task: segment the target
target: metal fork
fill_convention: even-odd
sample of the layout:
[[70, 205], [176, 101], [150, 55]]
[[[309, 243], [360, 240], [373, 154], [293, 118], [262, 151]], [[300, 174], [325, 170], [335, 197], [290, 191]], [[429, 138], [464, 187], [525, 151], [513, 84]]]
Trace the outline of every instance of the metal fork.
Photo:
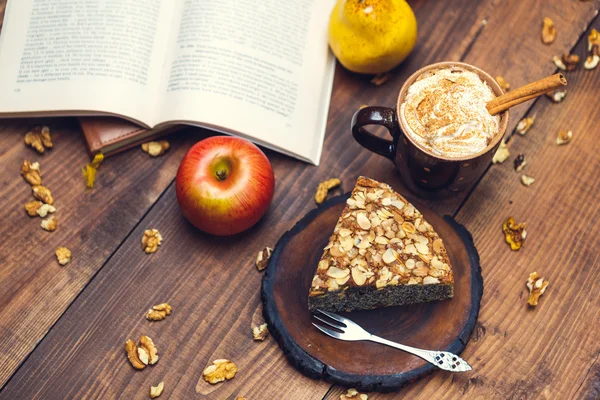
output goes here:
[[[472, 370], [472, 367], [464, 360], [458, 356], [452, 353], [444, 351], [432, 351], [420, 349], [404, 345], [373, 335], [354, 322], [346, 318], [336, 314], [318, 309], [313, 317], [327, 325], [342, 332], [336, 331], [312, 322], [315, 327], [324, 333], [334, 338], [347, 341], [370, 341], [390, 346], [404, 351], [417, 356], [436, 366], [441, 369], [456, 372], [463, 372]], [[317, 314], [321, 314], [331, 319], [329, 320], [322, 318]]]

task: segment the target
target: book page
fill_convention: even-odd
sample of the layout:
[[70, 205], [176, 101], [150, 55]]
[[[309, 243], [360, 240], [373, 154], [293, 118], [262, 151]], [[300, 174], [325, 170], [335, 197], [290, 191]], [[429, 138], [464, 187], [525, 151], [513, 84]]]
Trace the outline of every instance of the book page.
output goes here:
[[167, 63], [164, 79], [163, 93], [162, 120], [167, 120], [200, 124], [246, 136], [261, 144], [317, 164], [319, 160], [328, 109], [334, 63], [327, 46], [327, 23], [333, 0], [260, 0], [184, 0], [180, 10], [175, 11], [180, 17], [178, 34]]
[[98, 112], [121, 114], [131, 119], [153, 126], [161, 73], [170, 35], [174, 8], [170, 0], [10, 0], [7, 7], [4, 26], [0, 38], [0, 116], [22, 113], [60, 115], [91, 114]]

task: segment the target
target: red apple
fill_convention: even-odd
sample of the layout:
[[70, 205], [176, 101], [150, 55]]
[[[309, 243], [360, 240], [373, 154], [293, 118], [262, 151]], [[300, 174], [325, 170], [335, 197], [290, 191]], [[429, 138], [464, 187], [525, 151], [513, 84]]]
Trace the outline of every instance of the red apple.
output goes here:
[[194, 226], [210, 234], [223, 236], [236, 234], [253, 226], [266, 212], [272, 200], [274, 192], [274, 174], [270, 163], [264, 153], [255, 145], [244, 139], [227, 136], [214, 136], [196, 143], [185, 155], [179, 167], [176, 178], [176, 193], [179, 205], [184, 215]]

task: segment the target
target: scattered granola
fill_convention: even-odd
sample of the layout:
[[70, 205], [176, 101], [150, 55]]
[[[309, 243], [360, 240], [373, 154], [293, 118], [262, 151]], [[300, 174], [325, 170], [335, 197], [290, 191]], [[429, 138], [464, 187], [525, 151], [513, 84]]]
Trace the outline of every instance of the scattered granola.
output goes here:
[[170, 147], [169, 142], [165, 140], [159, 141], [152, 141], [142, 144], [141, 147], [142, 151], [147, 152], [150, 156], [155, 157], [159, 156], [165, 153]]
[[232, 362], [228, 360], [224, 359], [220, 359], [213, 361], [213, 364], [205, 368], [202, 374], [204, 380], [211, 384], [216, 384], [223, 381], [233, 379], [236, 374], [238, 370], [236, 365]]
[[534, 122], [535, 117], [525, 117], [517, 124], [516, 128], [516, 132], [520, 134], [521, 135], [525, 135], [532, 126]]
[[505, 235], [505, 240], [510, 246], [511, 250], [515, 251], [519, 250], [522, 246], [527, 234], [525, 230], [526, 223], [516, 224], [513, 217], [509, 217], [503, 224], [502, 228]]
[[524, 154], [519, 154], [514, 161], [514, 169], [518, 172], [519, 172], [525, 167], [526, 163]]
[[557, 90], [547, 93], [546, 94], [547, 97], [551, 99], [554, 103], [560, 103], [565, 98], [567, 94], [567, 89], [562, 89], [564, 90]]
[[526, 285], [530, 293], [527, 302], [530, 306], [534, 307], [538, 305], [539, 298], [545, 291], [548, 285], [549, 285], [549, 281], [545, 281], [537, 272], [534, 272], [529, 275]]
[[501, 76], [496, 76], [496, 81], [500, 86], [504, 92], [508, 92], [510, 89], [510, 84]]
[[259, 251], [256, 259], [255, 264], [258, 270], [262, 271], [267, 268], [269, 259], [271, 255], [273, 250], [269, 247], [265, 247], [263, 250]]
[[35, 200], [29, 202], [25, 204], [25, 209], [27, 213], [30, 217], [34, 217], [39, 214], [37, 214], [37, 210], [44, 204], [40, 201]]
[[542, 42], [545, 44], [550, 44], [554, 42], [556, 37], [556, 29], [552, 20], [548, 17], [544, 17], [543, 19], [542, 36]]
[[327, 196], [329, 190], [338, 186], [342, 183], [338, 178], [331, 178], [323, 182], [319, 183], [315, 196], [315, 202], [318, 204], [324, 203], [323, 202]]
[[568, 144], [571, 141], [573, 136], [573, 132], [569, 130], [570, 131], [560, 130], [557, 136], [556, 143], [558, 145]]
[[56, 217], [52, 216], [44, 220], [42, 220], [41, 225], [42, 229], [51, 232], [55, 231], [57, 227], [57, 222]]
[[535, 181], [535, 178], [532, 177], [527, 175], [522, 175], [521, 178], [521, 183], [526, 186], [528, 187], [532, 185]]
[[506, 144], [504, 140], [500, 143], [500, 145], [495, 154], [494, 155], [492, 160], [493, 164], [497, 164], [502, 163], [508, 159], [510, 155], [510, 153]]
[[588, 70], [595, 69], [598, 65], [600, 61], [600, 33], [596, 29], [592, 29], [588, 37], [588, 56], [584, 63], [584, 68]]
[[171, 314], [172, 308], [168, 303], [160, 303], [162, 304], [155, 305], [147, 311], [146, 318], [152, 321], [159, 321], [164, 319]]
[[94, 188], [96, 172], [103, 160], [105, 156], [101, 153], [95, 153], [93, 160], [84, 167], [82, 167], [82, 172], [84, 177], [86, 181], [86, 186], [89, 188]]
[[21, 171], [21, 175], [27, 183], [28, 183], [32, 186], [37, 186], [42, 184], [42, 180], [41, 175], [40, 166], [38, 162], [31, 163], [30, 161], [26, 160], [22, 163]]
[[553, 61], [556, 67], [562, 70], [570, 71], [574, 70], [579, 63], [580, 59], [578, 55], [565, 53], [561, 56], [554, 56]]
[[340, 400], [348, 400], [352, 399], [357, 400], [368, 400], [368, 395], [363, 393], [359, 393], [356, 389], [352, 388], [349, 388], [345, 394], [340, 395]]
[[[140, 370], [145, 368], [147, 364], [147, 353], [142, 349], [141, 353], [133, 340], [129, 339], [125, 342], [125, 349], [129, 361], [134, 368]], [[141, 358], [140, 360], [140, 352], [144, 358], [143, 354], [145, 354], [145, 359], [146, 363], [145, 364]]]
[[38, 208], [37, 208], [36, 212], [40, 217], [44, 218], [46, 217], [48, 213], [52, 213], [56, 212], [56, 208], [54, 206], [47, 204], [43, 204]]
[[383, 74], [378, 74], [371, 79], [371, 83], [377, 86], [380, 86], [387, 82], [391, 76], [391, 74], [387, 73], [381, 73]]
[[45, 203], [51, 205], [54, 203], [54, 199], [53, 199], [51, 191], [46, 187], [41, 185], [37, 185], [32, 187], [33, 195], [36, 199], [40, 200]]
[[67, 264], [71, 261], [71, 257], [72, 253], [71, 252], [68, 248], [64, 247], [60, 247], [56, 249], [55, 254], [57, 258], [58, 263], [62, 266], [63, 266]]
[[162, 393], [164, 389], [164, 382], [160, 382], [159, 384], [155, 386], [151, 386], [150, 391], [150, 398], [153, 399], [159, 397]]
[[152, 365], [157, 362], [159, 358], [157, 349], [154, 343], [151, 338], [143, 334], [139, 339], [139, 347], [145, 351], [148, 356], [148, 360], [147, 364]]
[[262, 325], [252, 327], [253, 339], [256, 341], [264, 341], [267, 336], [268, 336], [269, 332], [267, 327], [267, 323], [260, 324]]
[[146, 230], [142, 239], [142, 247], [147, 254], [156, 252], [158, 247], [161, 243], [162, 239], [161, 235], [157, 229], [152, 229], [150, 230]]
[[45, 126], [36, 126], [26, 134], [24, 140], [26, 145], [30, 146], [35, 149], [38, 153], [43, 154], [45, 149], [49, 149], [53, 147], [51, 139], [49, 127]]

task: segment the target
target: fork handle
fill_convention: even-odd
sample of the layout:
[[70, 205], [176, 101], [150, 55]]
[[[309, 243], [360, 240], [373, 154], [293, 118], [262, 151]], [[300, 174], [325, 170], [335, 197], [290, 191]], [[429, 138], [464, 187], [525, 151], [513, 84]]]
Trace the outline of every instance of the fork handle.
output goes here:
[[405, 345], [400, 344], [372, 334], [369, 340], [375, 342], [389, 346], [409, 353], [419, 357], [431, 363], [436, 364], [434, 360], [436, 352], [420, 349]]

